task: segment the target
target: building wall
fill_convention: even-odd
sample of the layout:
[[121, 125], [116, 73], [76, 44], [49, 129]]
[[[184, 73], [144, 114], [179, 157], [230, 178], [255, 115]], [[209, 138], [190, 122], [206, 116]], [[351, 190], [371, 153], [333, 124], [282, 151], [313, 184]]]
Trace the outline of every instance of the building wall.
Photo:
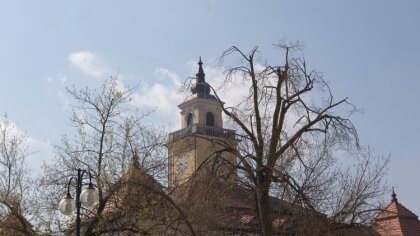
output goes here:
[[193, 135], [195, 134], [176, 140], [168, 144], [169, 156], [169, 186], [173, 186], [177, 184], [181, 184], [188, 180], [193, 175], [203, 175], [207, 176], [212, 173], [218, 176], [228, 176], [232, 180], [236, 178], [235, 166], [237, 162], [236, 157], [233, 153], [225, 151], [228, 148], [235, 148], [237, 141], [232, 138], [221, 138], [203, 135]]
[[215, 127], [223, 128], [222, 111], [220, 104], [217, 100], [208, 100], [200, 98], [195, 98], [185, 102], [179, 105], [181, 117], [181, 127], [186, 129], [187, 125], [186, 118], [189, 112], [193, 114], [193, 124], [206, 124], [206, 112], [211, 111], [215, 117]]

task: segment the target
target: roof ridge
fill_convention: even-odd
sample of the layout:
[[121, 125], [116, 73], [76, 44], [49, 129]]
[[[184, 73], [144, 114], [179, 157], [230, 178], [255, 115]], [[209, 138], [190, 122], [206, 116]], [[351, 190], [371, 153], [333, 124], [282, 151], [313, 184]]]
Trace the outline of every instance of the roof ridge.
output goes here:
[[[417, 221], [418, 217], [418, 216], [402, 204], [398, 202], [396, 202], [397, 206], [397, 216], [411, 217], [416, 219]], [[402, 210], [403, 212], [400, 211]], [[403, 214], [400, 214], [401, 213]]]

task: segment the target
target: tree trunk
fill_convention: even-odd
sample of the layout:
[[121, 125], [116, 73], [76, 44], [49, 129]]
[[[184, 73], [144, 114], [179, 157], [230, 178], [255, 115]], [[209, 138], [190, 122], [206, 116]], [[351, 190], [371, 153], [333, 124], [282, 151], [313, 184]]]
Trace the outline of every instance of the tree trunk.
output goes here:
[[270, 211], [269, 196], [269, 188], [265, 185], [267, 185], [266, 181], [262, 180], [256, 187], [256, 203], [257, 207], [258, 215], [261, 231], [261, 235], [266, 236], [271, 236], [272, 234], [272, 223]]

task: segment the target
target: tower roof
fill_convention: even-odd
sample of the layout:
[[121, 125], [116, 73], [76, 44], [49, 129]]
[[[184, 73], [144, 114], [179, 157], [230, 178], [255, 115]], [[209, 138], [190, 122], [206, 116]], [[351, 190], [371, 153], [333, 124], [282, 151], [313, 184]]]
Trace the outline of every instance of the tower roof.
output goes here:
[[199, 82], [205, 82], [205, 75], [204, 71], [202, 67], [203, 62], [202, 61], [200, 56], [199, 58], [199, 63], [198, 61], [199, 69], [197, 75], [196, 73], [196, 77], [198, 81]]
[[198, 72], [196, 75], [196, 83], [191, 89], [192, 93], [198, 97], [201, 98], [207, 99], [216, 100], [215, 96], [211, 95], [210, 92], [211, 88], [209, 84], [205, 81], [205, 74], [202, 65], [204, 64], [203, 63], [200, 56], [198, 64], [199, 66]]
[[420, 235], [420, 222], [418, 219], [417, 215], [412, 212], [400, 203], [398, 201], [396, 197], [395, 191], [393, 190], [391, 202], [388, 205], [381, 213], [379, 213], [375, 219], [375, 225], [374, 227], [380, 235], [400, 235], [409, 236]]

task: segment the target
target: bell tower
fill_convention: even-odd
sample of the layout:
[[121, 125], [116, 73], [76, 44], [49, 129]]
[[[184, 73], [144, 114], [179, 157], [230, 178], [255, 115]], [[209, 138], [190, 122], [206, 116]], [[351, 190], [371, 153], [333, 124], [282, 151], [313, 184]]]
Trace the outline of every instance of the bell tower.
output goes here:
[[210, 86], [205, 80], [205, 75], [200, 57], [198, 64], [199, 68], [196, 77], [196, 84], [191, 88], [192, 95], [178, 106], [181, 111], [181, 129], [170, 134], [167, 146], [169, 157], [168, 182], [170, 187], [185, 183], [193, 176], [198, 176], [219, 175], [226, 179], [236, 179], [236, 173], [233, 168], [236, 164], [236, 157], [231, 153], [225, 150], [236, 148], [235, 131], [223, 128], [222, 112], [221, 103], [211, 92]]

